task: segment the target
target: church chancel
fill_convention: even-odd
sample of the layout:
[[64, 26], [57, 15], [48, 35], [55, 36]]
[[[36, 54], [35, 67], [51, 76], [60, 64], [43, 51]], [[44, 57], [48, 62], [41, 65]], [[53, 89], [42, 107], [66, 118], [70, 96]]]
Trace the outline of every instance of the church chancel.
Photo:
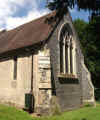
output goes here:
[[[52, 104], [56, 103], [58, 104], [61, 111], [65, 111], [65, 110], [77, 108], [84, 104], [88, 102], [94, 104], [94, 88], [91, 82], [91, 76], [89, 72], [84, 63], [84, 57], [80, 48], [80, 44], [73, 25], [71, 19], [70, 14], [66, 13], [63, 18], [58, 21], [54, 22], [50, 24], [44, 21], [50, 17], [54, 18], [57, 12], [53, 12], [36, 20], [34, 20], [10, 31], [5, 31], [0, 34], [0, 103], [4, 103], [8, 104], [22, 108], [34, 109], [34, 111], [41, 114], [50, 112], [51, 106], [55, 106]], [[54, 103], [52, 102], [54, 98]]]

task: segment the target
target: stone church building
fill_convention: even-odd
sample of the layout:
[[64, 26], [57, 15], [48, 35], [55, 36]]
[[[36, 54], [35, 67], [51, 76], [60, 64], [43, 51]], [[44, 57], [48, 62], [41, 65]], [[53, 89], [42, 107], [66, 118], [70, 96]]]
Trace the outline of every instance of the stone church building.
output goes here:
[[[77, 108], [88, 102], [94, 103], [94, 89], [91, 81], [91, 77], [89, 72], [84, 63], [84, 57], [80, 48], [80, 44], [76, 33], [72, 23], [72, 20], [69, 13], [67, 13], [60, 19], [54, 20], [56, 13], [57, 12], [53, 12], [49, 14], [25, 24], [18, 27], [12, 30], [8, 31], [4, 31], [0, 32], [0, 103], [4, 103], [16, 106], [22, 108], [32, 108], [37, 113], [50, 110], [54, 100], [56, 104], [57, 104], [62, 111]], [[50, 17], [51, 23], [49, 20]]]

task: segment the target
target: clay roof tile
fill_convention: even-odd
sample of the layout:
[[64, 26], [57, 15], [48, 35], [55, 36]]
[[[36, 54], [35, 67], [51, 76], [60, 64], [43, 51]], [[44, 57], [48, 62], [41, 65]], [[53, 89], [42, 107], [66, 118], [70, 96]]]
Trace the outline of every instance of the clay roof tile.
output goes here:
[[23, 25], [20, 26], [12, 30], [4, 32], [3, 34], [0, 34], [0, 54], [3, 53], [10, 51], [15, 50], [19, 48], [25, 47], [36, 44], [36, 43], [46, 40], [48, 37], [53, 28], [52, 29], [51, 25], [46, 22], [45, 23], [46, 18], [50, 17], [55, 15], [55, 12], [53, 12], [40, 18], [32, 21]]

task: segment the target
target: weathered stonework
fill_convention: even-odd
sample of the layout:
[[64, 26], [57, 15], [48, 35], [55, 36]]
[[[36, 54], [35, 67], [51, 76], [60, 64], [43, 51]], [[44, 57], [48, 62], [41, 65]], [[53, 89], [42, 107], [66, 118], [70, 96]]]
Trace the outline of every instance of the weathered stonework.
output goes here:
[[38, 54], [38, 77], [39, 81], [38, 85], [39, 87], [38, 100], [39, 98], [38, 105], [38, 110], [41, 111], [44, 109], [44, 110], [47, 109], [45, 110], [49, 109], [50, 105], [50, 101], [52, 94], [51, 96], [52, 91], [51, 80], [51, 72], [50, 57], [50, 49], [47, 49], [46, 46], [42, 49], [44, 50], [40, 50]]
[[[33, 45], [30, 50], [29, 48], [28, 48], [26, 53], [20, 52], [22, 53], [17, 54], [17, 77], [16, 81], [13, 77], [14, 75], [14, 55], [12, 55], [9, 59], [5, 59], [0, 62], [0, 102], [5, 103], [11, 104], [18, 107], [25, 108], [26, 106], [32, 109], [36, 112], [41, 114], [45, 113], [49, 113], [52, 109], [56, 109], [52, 106], [58, 107], [61, 111], [65, 111], [65, 110], [77, 108], [88, 102], [94, 103], [94, 88], [91, 81], [91, 77], [89, 72], [84, 64], [84, 58], [80, 48], [80, 43], [79, 43], [77, 35], [75, 31], [69, 14], [66, 14], [59, 23], [54, 30], [50, 35], [49, 39], [44, 42], [39, 47], [37, 43], [37, 45], [36, 49], [31, 49], [35, 46]], [[60, 69], [60, 53], [59, 36], [60, 30], [62, 25], [67, 25], [67, 29], [72, 36], [73, 38], [73, 43], [75, 46], [73, 49], [73, 61], [71, 62], [74, 62], [73, 73], [61, 73]]]
[[[11, 59], [7, 61], [0, 62], [0, 71], [1, 69], [0, 75], [0, 79], [1, 77], [0, 82], [1, 82], [0, 87], [0, 102], [5, 103], [15, 104], [16, 106], [20, 107], [24, 107], [25, 105], [25, 93], [29, 92], [30, 90], [30, 80], [29, 82], [30, 76], [30, 62], [29, 64], [30, 59], [29, 57], [25, 57], [23, 58], [19, 58], [18, 61], [18, 71], [17, 69], [18, 75], [16, 80], [13, 79], [13, 73], [14, 69], [13, 71], [14, 68], [13, 63], [14, 63], [13, 59]], [[7, 94], [4, 94], [5, 93]]]

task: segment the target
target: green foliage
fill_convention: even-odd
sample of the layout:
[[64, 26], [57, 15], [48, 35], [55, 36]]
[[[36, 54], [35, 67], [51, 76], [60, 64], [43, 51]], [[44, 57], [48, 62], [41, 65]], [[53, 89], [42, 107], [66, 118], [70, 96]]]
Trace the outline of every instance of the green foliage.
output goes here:
[[[88, 68], [92, 75], [92, 80], [95, 87], [98, 88], [100, 88], [100, 81], [99, 83], [100, 76], [99, 71], [100, 73], [100, 34], [99, 30], [100, 26], [100, 17], [95, 17], [88, 23], [87, 23], [82, 20], [77, 19], [77, 20], [74, 21], [74, 25], [78, 34], [82, 49], [83, 52], [85, 57], [85, 62]], [[96, 91], [97, 89], [94, 91], [96, 92], [96, 95], [100, 96], [97, 93], [99, 92], [97, 91]], [[96, 98], [98, 98], [97, 96]]]
[[100, 101], [100, 88], [95, 88], [95, 95], [96, 101], [97, 99], [99, 103]]
[[48, 1], [48, 5], [47, 5], [50, 10], [56, 10], [60, 11], [60, 10], [68, 8], [73, 8], [76, 4], [78, 7], [78, 9], [82, 9], [89, 10], [90, 11], [91, 9], [91, 11], [99, 13], [100, 9], [100, 1], [98, 0], [46, 0]]
[[52, 0], [52, 2], [50, 1], [48, 5], [48, 8], [51, 10], [56, 10], [54, 9], [58, 10], [63, 8], [63, 9], [68, 7], [73, 8], [75, 4], [75, 0], [62, 0], [64, 1], [60, 0]]
[[93, 107], [93, 104], [87, 103], [85, 103], [84, 107]]
[[73, 22], [76, 29], [77, 33], [78, 34], [81, 45], [82, 50], [85, 55], [85, 48], [84, 47], [87, 43], [87, 41], [86, 36], [87, 38], [86, 34], [87, 36], [86, 31], [88, 23], [85, 22], [85, 21], [78, 19]]

